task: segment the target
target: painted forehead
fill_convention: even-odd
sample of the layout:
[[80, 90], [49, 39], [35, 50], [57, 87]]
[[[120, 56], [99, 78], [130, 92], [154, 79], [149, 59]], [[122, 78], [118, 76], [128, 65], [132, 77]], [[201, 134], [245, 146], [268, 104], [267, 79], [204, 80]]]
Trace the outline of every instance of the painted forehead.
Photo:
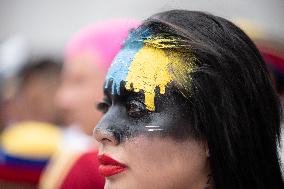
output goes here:
[[[175, 80], [179, 82], [188, 81], [188, 73], [192, 72], [195, 66], [194, 59], [190, 58], [190, 62], [184, 63], [185, 59], [181, 59], [182, 55], [180, 52], [173, 50], [164, 50], [167, 49], [174, 49], [174, 46], [177, 45], [174, 38], [170, 38], [159, 36], [152, 37], [149, 33], [149, 31], [146, 31], [139, 36], [135, 35], [129, 37], [125, 44], [124, 48], [118, 53], [111, 66], [106, 77], [105, 88], [111, 87], [111, 91], [112, 95], [120, 95], [121, 82], [125, 83], [125, 89], [129, 91], [139, 92], [143, 92], [145, 97], [144, 102], [149, 111], [155, 111], [155, 104], [154, 100], [157, 93], [164, 94], [169, 84]], [[182, 87], [184, 83], [180, 83]]]

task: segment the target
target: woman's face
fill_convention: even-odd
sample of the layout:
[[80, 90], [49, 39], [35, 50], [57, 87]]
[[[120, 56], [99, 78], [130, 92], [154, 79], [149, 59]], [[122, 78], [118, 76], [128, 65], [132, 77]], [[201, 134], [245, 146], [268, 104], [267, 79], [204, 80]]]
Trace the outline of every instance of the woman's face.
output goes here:
[[101, 163], [99, 170], [106, 178], [105, 189], [146, 189], [150, 188], [161, 189], [179, 189], [190, 188], [195, 189], [204, 188], [208, 178], [209, 170], [209, 166], [205, 143], [197, 140], [190, 136], [190, 130], [189, 119], [187, 116], [188, 108], [182, 96], [171, 86], [173, 82], [173, 78], [168, 70], [170, 64], [178, 64], [177, 54], [170, 55], [159, 49], [139, 45], [137, 46], [125, 47], [117, 56], [107, 75], [106, 80], [104, 101], [98, 105], [98, 108], [105, 113], [105, 114], [96, 127], [94, 133], [96, 138], [100, 143], [99, 159]]

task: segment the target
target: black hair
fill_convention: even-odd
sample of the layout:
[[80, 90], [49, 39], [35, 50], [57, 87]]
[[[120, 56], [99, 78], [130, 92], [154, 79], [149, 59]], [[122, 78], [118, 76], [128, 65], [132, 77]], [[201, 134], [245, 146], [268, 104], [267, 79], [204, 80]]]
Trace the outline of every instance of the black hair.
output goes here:
[[19, 71], [17, 75], [19, 79], [18, 88], [18, 90], [22, 90], [30, 81], [32, 78], [33, 80], [35, 75], [38, 79], [38, 77], [43, 78], [46, 80], [54, 79], [59, 77], [62, 69], [62, 65], [61, 61], [54, 58], [44, 57], [42, 58], [34, 58], [29, 60], [28, 63], [23, 66]]
[[252, 41], [243, 31], [226, 19], [202, 12], [181, 10], [174, 10], [156, 14], [145, 21], [139, 28], [149, 28], [152, 34], [152, 38], [161, 34], [173, 37], [177, 39], [172, 46], [170, 39], [166, 45], [151, 44], [157, 47], [190, 51], [189, 56], [197, 56], [196, 69], [187, 75], [192, 86], [185, 95], [188, 105], [191, 129], [194, 135], [207, 142], [210, 154], [210, 165], [216, 189], [283, 189], [284, 187], [277, 151], [278, 141], [280, 137], [280, 105], [279, 100], [272, 86], [268, 73], [261, 55]]
[[275, 78], [273, 78], [275, 81], [274, 85], [277, 92], [277, 93], [281, 95], [284, 90], [284, 76], [282, 72], [274, 66], [272, 65], [268, 62], [267, 63], [267, 67], [269, 71], [272, 75]]

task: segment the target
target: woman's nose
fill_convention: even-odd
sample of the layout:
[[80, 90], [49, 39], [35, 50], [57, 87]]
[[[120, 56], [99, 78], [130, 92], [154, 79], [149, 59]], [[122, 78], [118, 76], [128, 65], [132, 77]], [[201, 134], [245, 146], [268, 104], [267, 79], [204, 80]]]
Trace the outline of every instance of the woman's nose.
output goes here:
[[106, 124], [100, 123], [94, 128], [93, 135], [96, 140], [104, 145], [112, 145], [114, 146], [119, 144], [119, 141], [115, 135], [111, 130], [107, 129], [108, 127], [108, 125]]

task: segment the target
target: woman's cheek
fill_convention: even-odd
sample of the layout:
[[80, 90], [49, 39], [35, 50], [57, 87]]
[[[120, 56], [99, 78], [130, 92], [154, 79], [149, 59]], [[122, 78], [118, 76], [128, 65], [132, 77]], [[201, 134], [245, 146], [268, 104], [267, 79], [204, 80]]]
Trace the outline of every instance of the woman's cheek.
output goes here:
[[164, 188], [162, 189], [170, 188], [171, 185], [175, 186], [192, 183], [205, 172], [207, 168], [206, 166], [207, 158], [204, 149], [200, 143], [194, 141], [176, 142], [169, 137], [153, 137], [141, 135], [132, 139], [127, 140], [124, 145], [125, 155], [126, 160], [129, 166], [129, 176], [133, 183], [140, 183], [137, 187], [141, 186], [141, 183], [146, 183], [144, 187], [148, 186], [151, 188]]

